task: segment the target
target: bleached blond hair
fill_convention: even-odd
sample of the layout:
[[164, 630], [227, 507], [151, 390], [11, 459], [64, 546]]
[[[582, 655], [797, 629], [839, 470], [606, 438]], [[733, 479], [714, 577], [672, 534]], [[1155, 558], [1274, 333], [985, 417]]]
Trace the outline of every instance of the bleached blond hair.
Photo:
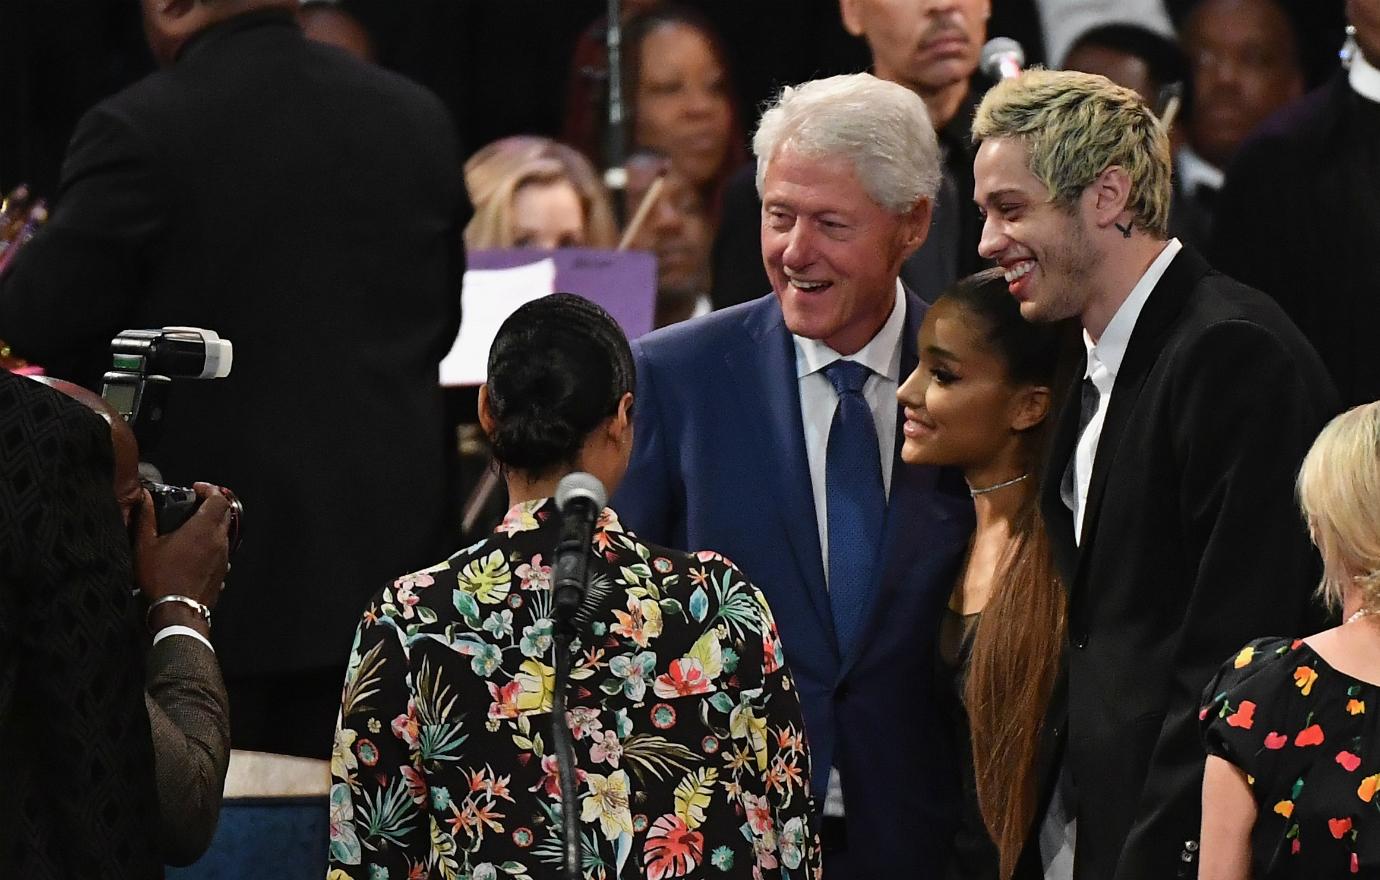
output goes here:
[[1339, 607], [1352, 585], [1361, 589], [1363, 609], [1380, 610], [1380, 480], [1380, 401], [1355, 407], [1336, 417], [1324, 427], [1305, 458], [1297, 480], [1297, 495], [1312, 537], [1322, 556], [1325, 569], [1319, 591], [1330, 606]]

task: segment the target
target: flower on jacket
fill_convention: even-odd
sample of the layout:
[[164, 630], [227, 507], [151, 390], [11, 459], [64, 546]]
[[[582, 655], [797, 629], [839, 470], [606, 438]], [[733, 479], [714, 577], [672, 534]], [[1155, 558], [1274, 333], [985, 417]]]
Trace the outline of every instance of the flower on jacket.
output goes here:
[[1309, 666], [1300, 666], [1295, 669], [1293, 676], [1296, 685], [1300, 690], [1302, 695], [1306, 696], [1310, 695], [1312, 687], [1318, 676], [1317, 672]]
[[628, 612], [613, 610], [618, 623], [611, 627], [611, 631], [630, 639], [640, 647], [647, 647], [650, 641], [661, 634], [663, 627], [662, 613], [659, 603], [650, 599], [640, 599], [630, 595], [627, 602]]
[[394, 736], [402, 740], [411, 748], [417, 748], [420, 743], [420, 726], [414, 701], [409, 699], [406, 713], [398, 715], [392, 722], [391, 727]]
[[493, 612], [484, 620], [482, 628], [491, 634], [497, 639], [501, 639], [511, 636], [513, 632], [513, 622], [514, 618], [512, 610], [506, 608]]
[[329, 851], [331, 860], [339, 864], [352, 865], [360, 865], [362, 854], [354, 822], [353, 806], [349, 788], [345, 783], [334, 783], [331, 788], [329, 799], [330, 806], [329, 817]]
[[633, 655], [622, 654], [612, 657], [609, 664], [610, 673], [623, 680], [623, 690], [626, 697], [634, 702], [641, 702], [645, 697], [648, 679], [654, 675], [656, 667], [656, 655], [652, 652], [640, 652]]
[[765, 772], [768, 764], [766, 732], [767, 732], [767, 720], [755, 716], [752, 706], [740, 704], [731, 711], [730, 718], [730, 733], [736, 739], [745, 739], [755, 755], [758, 772]]
[[553, 623], [550, 619], [544, 618], [524, 628], [520, 644], [521, 653], [525, 656], [531, 658], [540, 658], [550, 652], [553, 641]]
[[467, 563], [457, 576], [457, 586], [474, 597], [481, 604], [501, 604], [509, 594], [511, 587], [511, 574], [507, 560], [502, 550], [496, 549], [487, 556], [474, 559]]
[[796, 816], [786, 823], [781, 832], [779, 842], [779, 849], [782, 863], [787, 869], [794, 870], [799, 868], [805, 857], [806, 841], [806, 830], [803, 817]]
[[490, 705], [487, 716], [491, 719], [511, 719], [519, 716], [518, 698], [521, 685], [515, 680], [501, 686], [492, 681], [486, 682], [488, 689], [493, 700]]
[[434, 584], [434, 579], [429, 573], [420, 572], [399, 577], [394, 583], [394, 597], [396, 602], [402, 609], [402, 615], [404, 619], [411, 619], [414, 615], [414, 607], [420, 602], [420, 597], [416, 595], [415, 590], [428, 587]]
[[591, 773], [585, 778], [590, 792], [583, 801], [581, 822], [590, 822], [597, 818], [605, 838], [611, 841], [624, 834], [633, 834], [632, 818], [629, 807], [629, 777], [625, 771], [619, 770], [607, 776]]
[[710, 862], [714, 867], [723, 872], [727, 872], [732, 869], [734, 862], [734, 854], [732, 849], [727, 846], [720, 846], [713, 851], [710, 857]]
[[551, 588], [551, 580], [552, 566], [542, 564], [543, 554], [535, 554], [530, 561], [517, 567], [515, 574], [520, 580], [520, 589], [525, 590], [545, 590]]
[[[529, 791], [543, 790], [546, 795], [559, 801], [561, 796], [559, 780], [559, 766], [557, 758], [553, 753], [542, 757], [540, 766], [543, 776]], [[587, 779], [588, 773], [576, 767], [576, 787]]]
[[1234, 668], [1239, 669], [1244, 667], [1250, 663], [1253, 659], [1255, 650], [1253, 646], [1245, 646], [1237, 655], [1234, 662]]
[[1347, 701], [1346, 708], [1347, 713], [1352, 716], [1365, 713], [1365, 705], [1364, 701], [1352, 698]]
[[713, 688], [699, 660], [689, 657], [684, 657], [671, 662], [668, 672], [657, 677], [653, 689], [656, 696], [666, 699], [709, 693]]
[[596, 736], [590, 750], [590, 758], [595, 763], [607, 763], [616, 769], [623, 754], [623, 746], [615, 731], [606, 731], [600, 736]]
[[514, 681], [520, 686], [516, 702], [519, 710], [525, 712], [538, 712], [551, 711], [555, 669], [534, 659], [527, 659], [521, 665]]
[[765, 796], [749, 793], [745, 793], [742, 799], [742, 804], [746, 813], [747, 822], [753, 833], [760, 836], [768, 832], [773, 827], [773, 813], [770, 805]]
[[535, 514], [544, 502], [543, 498], [523, 502], [509, 510], [500, 524], [496, 527], [495, 532], [505, 534], [510, 538], [517, 533], [536, 530], [540, 524]]
[[358, 769], [358, 762], [352, 747], [358, 736], [357, 732], [352, 729], [341, 727], [337, 727], [335, 731], [331, 760], [330, 770], [333, 778], [344, 781], [350, 779], [350, 771]]
[[602, 722], [597, 708], [586, 706], [576, 706], [567, 711], [567, 720], [573, 739], [577, 741], [591, 735], [597, 739], [602, 729]]

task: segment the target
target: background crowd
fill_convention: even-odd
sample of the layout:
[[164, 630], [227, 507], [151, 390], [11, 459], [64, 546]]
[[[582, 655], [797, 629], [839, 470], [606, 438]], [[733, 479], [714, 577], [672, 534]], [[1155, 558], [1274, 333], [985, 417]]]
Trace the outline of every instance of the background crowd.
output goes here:
[[[1299, 517], [1294, 480], [1317, 434], [1337, 412], [1380, 398], [1370, 330], [1380, 316], [1380, 2], [849, 0], [621, 4], [621, 72], [610, 74], [603, 3], [146, 0], [132, 4], [8, 4], [0, 9], [0, 187], [47, 198], [43, 229], [21, 211], [0, 221], [0, 358], [43, 368], [73, 408], [9, 386], [6, 521], [43, 528], [5, 552], [5, 589], [38, 571], [52, 584], [79, 571], [105, 598], [74, 611], [13, 599], [25, 648], [6, 671], [7, 743], [81, 754], [81, 718], [43, 748], [45, 689], [143, 693], [145, 712], [113, 721], [96, 763], [63, 768], [69, 790], [108, 782], [111, 755], [152, 744], [125, 765], [141, 815], [186, 818], [130, 837], [128, 810], [98, 809], [84, 844], [64, 852], [51, 832], [74, 820], [31, 799], [0, 825], [26, 876], [140, 876], [154, 861], [192, 861], [208, 842], [229, 747], [332, 759], [332, 865], [342, 873], [387, 864], [400, 877], [469, 834], [447, 877], [520, 862], [529, 845], [488, 815], [510, 780], [476, 764], [455, 775], [451, 683], [418, 642], [451, 640], [458, 625], [490, 634], [443, 651], [491, 681], [472, 698], [494, 741], [524, 740], [531, 816], [559, 812], [546, 758], [517, 720], [550, 707], [540, 605], [496, 583], [539, 583], [555, 475], [595, 462], [620, 489], [596, 536], [610, 579], [624, 579], [586, 664], [614, 672], [609, 701], [589, 700], [581, 778], [600, 871], [689, 875], [745, 812], [744, 834], [713, 865], [868, 878], [906, 867], [927, 876], [1131, 878], [1232, 870], [1223, 842], [1256, 836], [1241, 862], [1285, 875], [1325, 802], [1285, 826], [1199, 827], [1200, 797], [1229, 801], [1259, 765], [1243, 757], [1242, 686], [1261, 707], [1274, 698], [1256, 656], [1293, 665], [1297, 637], [1321, 630], [1328, 612], [1308, 597], [1325, 564], [1332, 609], [1366, 626], [1375, 564], [1329, 517], [1316, 474]], [[500, 358], [478, 396], [438, 388], [435, 367], [455, 337], [467, 250], [631, 247], [657, 257], [655, 333], [626, 346], [607, 315], [578, 300], [519, 312], [537, 328]], [[211, 327], [237, 344], [233, 377], [175, 393], [162, 428], [136, 451], [95, 396], [115, 331], [169, 325]], [[246, 498], [252, 531], [229, 565], [229, 506], [211, 485], [190, 530], [156, 536], [128, 467], [141, 451], [174, 484], [210, 480]], [[622, 743], [652, 741], [709, 814], [672, 799], [634, 814], [601, 723]], [[1028, 64], [1092, 77], [978, 70], [981, 46], [993, 35], [1018, 39]], [[69, 649], [85, 659], [98, 638], [113, 662], [80, 672], [50, 657], [54, 614], [83, 628]], [[531, 373], [572, 327], [604, 341], [609, 366], [572, 346], [567, 370]], [[715, 626], [735, 598], [683, 589], [737, 578], [752, 613]], [[1358, 817], [1344, 853], [1353, 873], [1380, 869]], [[1364, 729], [1336, 761], [1359, 781], [1370, 773]], [[716, 665], [723, 705], [680, 677]], [[1350, 654], [1322, 640], [1288, 674]], [[65, 546], [59, 498], [81, 514], [82, 539]], [[487, 786], [488, 805], [458, 807], [450, 799], [465, 785]], [[607, 126], [611, 77], [627, 102], [623, 127]], [[498, 463], [508, 500], [474, 503]], [[102, 443], [87, 410], [115, 432], [110, 461], [86, 448]], [[488, 859], [484, 819], [518, 849]], [[641, 677], [663, 697], [643, 726]], [[635, 786], [654, 793], [670, 772], [634, 772]], [[462, 584], [455, 596], [418, 592], [441, 579]], [[52, 464], [68, 454], [92, 461], [91, 473]], [[497, 608], [466, 614], [465, 590]], [[1078, 117], [1068, 95], [1106, 111]], [[720, 748], [742, 756], [721, 777]]]

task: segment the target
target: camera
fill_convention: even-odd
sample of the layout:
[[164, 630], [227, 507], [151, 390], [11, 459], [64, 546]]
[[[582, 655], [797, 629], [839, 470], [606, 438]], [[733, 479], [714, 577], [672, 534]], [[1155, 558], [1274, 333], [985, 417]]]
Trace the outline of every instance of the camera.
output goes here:
[[[204, 501], [190, 488], [169, 485], [143, 478], [140, 484], [150, 493], [157, 534], [163, 535], [174, 531], [186, 522]], [[240, 544], [241, 536], [240, 525], [244, 506], [231, 491], [222, 487], [220, 491], [226, 498], [230, 505], [229, 549], [232, 554]]]
[[[103, 375], [102, 397], [117, 410], [134, 431], [141, 447], [149, 446], [161, 428], [169, 389], [174, 380], [223, 378], [229, 375], [233, 362], [233, 344], [209, 329], [188, 327], [166, 327], [159, 329], [131, 329], [122, 332], [111, 341], [112, 369]], [[152, 497], [156, 529], [160, 535], [174, 531], [190, 518], [202, 502], [193, 489], [165, 484], [145, 476], [140, 481]], [[229, 489], [220, 488], [230, 504], [229, 542], [232, 553], [240, 543], [243, 506]], [[141, 462], [141, 472], [157, 473], [155, 469]]]

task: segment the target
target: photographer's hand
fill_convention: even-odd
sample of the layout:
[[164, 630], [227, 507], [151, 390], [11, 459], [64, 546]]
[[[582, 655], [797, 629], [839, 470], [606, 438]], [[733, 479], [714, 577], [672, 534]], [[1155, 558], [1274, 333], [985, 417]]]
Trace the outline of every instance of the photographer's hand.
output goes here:
[[[138, 508], [134, 555], [135, 582], [145, 600], [150, 603], [169, 595], [184, 595], [212, 609], [218, 600], [228, 568], [229, 503], [216, 486], [206, 483], [195, 483], [193, 487], [203, 502], [183, 526], [166, 535], [157, 535], [151, 498], [145, 490]], [[148, 623], [153, 632], [170, 625], [183, 625], [209, 636], [209, 626], [193, 608], [178, 602], [165, 602], [151, 609]]]

